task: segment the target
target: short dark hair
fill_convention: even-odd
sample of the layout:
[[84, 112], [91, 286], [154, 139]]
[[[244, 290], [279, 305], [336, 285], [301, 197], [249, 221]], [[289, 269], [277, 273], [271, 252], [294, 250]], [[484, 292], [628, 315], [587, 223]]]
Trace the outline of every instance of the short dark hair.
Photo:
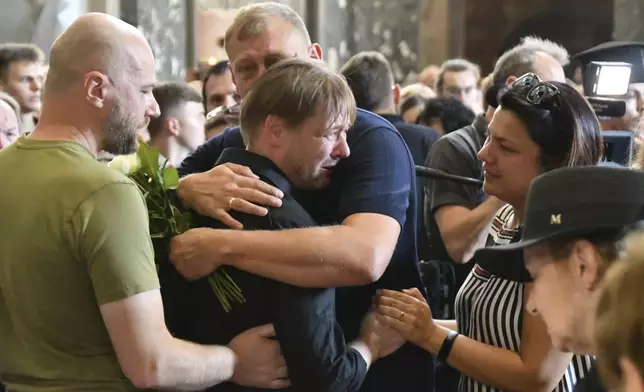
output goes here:
[[210, 77], [213, 76], [221, 75], [229, 70], [229, 60], [222, 60], [211, 66], [207, 70], [203, 79], [202, 88], [202, 101], [204, 105], [204, 109], [206, 109], [207, 101], [208, 97], [206, 95], [206, 86]]
[[564, 83], [551, 82], [560, 92], [550, 100], [537, 105], [528, 102], [526, 98], [531, 86], [516, 85], [508, 89], [500, 96], [500, 107], [514, 113], [526, 126], [529, 136], [540, 148], [540, 164], [544, 172], [560, 167], [589, 166], [597, 165], [602, 157], [603, 149], [602, 131], [598, 120], [592, 108], [583, 96], [573, 88]]
[[357, 54], [350, 58], [340, 71], [345, 78], [354, 95], [357, 107], [369, 111], [373, 111], [387, 104], [387, 100], [391, 100], [392, 96], [392, 87], [394, 83], [393, 74], [389, 63], [382, 53], [371, 51], [365, 51]]
[[0, 45], [0, 79], [5, 80], [7, 79], [9, 66], [15, 62], [23, 62], [21, 61], [43, 63], [45, 58], [44, 52], [40, 48], [33, 44], [15, 43], [5, 43]]
[[475, 118], [475, 113], [459, 100], [451, 97], [438, 97], [429, 100], [426, 104], [417, 121], [420, 124], [429, 126], [433, 119], [437, 118], [441, 121], [445, 134], [452, 132], [472, 124]]
[[193, 87], [183, 82], [167, 82], [156, 85], [153, 89], [153, 94], [159, 106], [160, 112], [159, 117], [151, 119], [148, 128], [151, 139], [158, 135], [162, 128], [162, 125], [166, 119], [172, 115], [174, 110], [179, 106], [188, 102], [202, 102], [199, 92]]
[[491, 107], [495, 109], [499, 106], [499, 98], [504, 92], [507, 88], [504, 82], [501, 84], [494, 84], [489, 87], [485, 92], [485, 102], [486, 108]]
[[443, 89], [444, 83], [444, 76], [446, 72], [464, 72], [469, 71], [473, 73], [477, 81], [477, 86], [480, 81], [481, 75], [480, 67], [477, 65], [465, 59], [456, 58], [458, 59], [450, 59], [446, 61], [441, 65], [440, 70], [437, 77], [436, 86], [431, 86], [436, 88], [437, 93], [441, 94]]

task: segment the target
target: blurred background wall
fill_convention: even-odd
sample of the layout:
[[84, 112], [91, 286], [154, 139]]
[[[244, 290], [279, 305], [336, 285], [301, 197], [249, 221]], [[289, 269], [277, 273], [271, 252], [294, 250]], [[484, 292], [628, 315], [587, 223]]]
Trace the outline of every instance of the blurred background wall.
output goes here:
[[[439, 64], [447, 58], [462, 56], [482, 65], [484, 74], [490, 71], [498, 55], [525, 35], [534, 34], [560, 42], [572, 53], [611, 39], [644, 41], [644, 0], [543, 0], [539, 1], [507, 0], [281, 0], [302, 14], [313, 39], [321, 44], [327, 61], [336, 67], [341, 65], [353, 54], [362, 50], [377, 49], [388, 57], [399, 83], [414, 78], [416, 71], [429, 64]], [[257, 1], [243, 0], [0, 0], [0, 41], [35, 42], [47, 52], [56, 36], [80, 14], [91, 11], [107, 12], [135, 25], [146, 35], [157, 57], [157, 73], [160, 80], [178, 80], [202, 66], [225, 57], [222, 46], [224, 32], [236, 8]]]

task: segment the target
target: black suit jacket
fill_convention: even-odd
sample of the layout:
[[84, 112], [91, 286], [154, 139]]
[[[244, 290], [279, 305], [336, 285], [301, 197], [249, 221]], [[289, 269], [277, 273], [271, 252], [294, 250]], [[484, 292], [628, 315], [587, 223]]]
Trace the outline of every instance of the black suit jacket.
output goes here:
[[[333, 171], [330, 185], [323, 190], [315, 192], [297, 192], [296, 199], [317, 222], [326, 225], [341, 224], [347, 217], [360, 213], [373, 213], [388, 216], [400, 223], [402, 230], [390, 262], [382, 277], [375, 283], [362, 286], [336, 288], [336, 316], [347, 339], [352, 340], [358, 337], [362, 318], [371, 307], [375, 290], [383, 288], [398, 290], [415, 287], [425, 293], [418, 265], [416, 240], [417, 216], [417, 193], [413, 192], [416, 182], [412, 157], [400, 132], [395, 130], [390, 122], [370, 112], [358, 109], [356, 113], [356, 120], [346, 138], [352, 152], [348, 158], [341, 160]], [[410, 392], [426, 392], [433, 390], [433, 372], [426, 369], [433, 369], [433, 358], [430, 353], [409, 342], [393, 354], [373, 364], [360, 392], [387, 392], [395, 390]], [[224, 149], [228, 147], [245, 148], [239, 128], [232, 128], [209, 140], [186, 159], [178, 169], [181, 175], [207, 171], [213, 167]]]
[[[344, 336], [335, 316], [335, 290], [301, 288], [251, 274], [233, 267], [222, 267], [241, 289], [246, 303], [231, 302], [232, 308], [229, 313], [225, 312], [216, 298], [206, 278], [190, 283], [182, 279], [174, 269], [166, 269], [162, 275], [162, 290], [166, 306], [170, 308], [167, 316], [169, 328], [176, 337], [203, 344], [227, 345], [235, 336], [250, 328], [270, 323], [274, 324], [277, 339], [286, 360], [292, 385], [288, 391], [326, 391], [331, 392], [358, 391], [367, 373], [367, 366], [360, 353], [345, 344]], [[284, 175], [270, 160], [245, 150], [229, 148], [221, 156], [217, 164], [231, 162], [247, 166], [263, 180], [275, 186], [284, 192], [282, 207], [269, 209], [268, 215], [263, 217], [234, 212], [230, 214], [243, 224], [246, 230], [277, 230], [313, 226], [317, 224], [293, 197], [291, 185]], [[197, 217], [197, 226], [221, 229], [227, 228], [218, 221], [207, 217]], [[214, 391], [247, 391], [254, 390], [231, 383], [226, 383], [210, 389]]]

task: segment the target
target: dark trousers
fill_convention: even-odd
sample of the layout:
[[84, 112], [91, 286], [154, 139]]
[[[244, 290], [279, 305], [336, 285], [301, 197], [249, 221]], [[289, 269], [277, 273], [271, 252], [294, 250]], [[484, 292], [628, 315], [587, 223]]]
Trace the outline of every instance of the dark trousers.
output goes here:
[[435, 392], [457, 392], [461, 376], [460, 372], [446, 364], [437, 361], [435, 368]]

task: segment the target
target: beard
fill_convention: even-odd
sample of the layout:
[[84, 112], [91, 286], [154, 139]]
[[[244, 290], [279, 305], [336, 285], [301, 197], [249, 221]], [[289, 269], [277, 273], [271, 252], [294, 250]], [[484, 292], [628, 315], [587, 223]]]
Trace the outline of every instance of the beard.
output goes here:
[[116, 100], [109, 116], [104, 121], [102, 125], [102, 129], [104, 136], [104, 150], [111, 154], [118, 155], [125, 155], [135, 153], [138, 145], [137, 136], [138, 130], [147, 126], [145, 122], [142, 124], [138, 123], [124, 111], [120, 101]]

